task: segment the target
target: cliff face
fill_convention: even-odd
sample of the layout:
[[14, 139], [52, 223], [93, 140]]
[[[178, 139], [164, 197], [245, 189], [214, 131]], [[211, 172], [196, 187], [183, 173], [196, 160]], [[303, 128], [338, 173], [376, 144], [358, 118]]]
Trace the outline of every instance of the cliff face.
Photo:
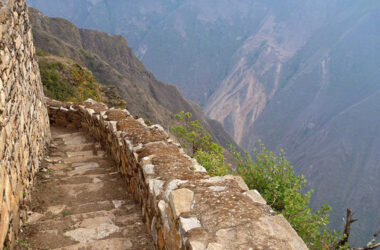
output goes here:
[[[264, 110], [266, 106], [273, 98], [279, 89], [280, 81], [280, 76], [283, 71], [283, 67], [284, 63], [294, 56], [297, 51], [306, 41], [315, 27], [308, 27], [300, 25], [294, 25], [291, 31], [289, 27], [296, 22], [290, 19], [286, 24], [277, 22], [275, 13], [268, 13], [263, 19], [261, 25], [256, 33], [249, 37], [233, 57], [232, 68], [215, 93], [211, 96], [205, 109], [205, 111], [209, 116], [222, 122], [227, 131], [234, 137], [236, 141], [242, 145], [252, 137], [246, 129], [254, 124], [256, 120]], [[298, 36], [294, 36], [294, 32], [303, 35]], [[306, 16], [310, 13], [301, 13]], [[247, 148], [253, 146], [250, 143]], [[297, 17], [302, 18], [302, 15]]]
[[135, 56], [124, 37], [116, 35], [111, 35], [98, 31], [84, 29], [80, 29], [68, 21], [60, 18], [49, 18], [44, 16], [35, 9], [30, 9], [34, 37], [36, 46], [49, 53], [57, 55], [63, 55], [87, 67], [91, 70], [98, 81], [103, 84], [116, 86], [122, 98], [128, 101], [128, 108], [135, 114], [153, 122], [162, 124], [167, 128], [173, 123], [175, 114], [183, 110], [193, 113], [195, 119], [198, 119], [220, 144], [227, 146], [231, 143], [234, 143], [232, 138], [227, 134], [219, 123], [208, 119], [204, 115], [200, 107], [193, 103], [185, 99], [175, 86], [163, 83], [156, 79]]
[[44, 152], [44, 148], [49, 139], [50, 134], [49, 125], [38, 67], [33, 42], [27, 7], [24, 1], [10, 0], [6, 1], [0, 0], [0, 7], [0, 136], [0, 249], [5, 245], [13, 249], [15, 241], [15, 236], [18, 232], [19, 226], [26, 217], [26, 204], [30, 196], [30, 192], [34, 182], [34, 176], [38, 171]]

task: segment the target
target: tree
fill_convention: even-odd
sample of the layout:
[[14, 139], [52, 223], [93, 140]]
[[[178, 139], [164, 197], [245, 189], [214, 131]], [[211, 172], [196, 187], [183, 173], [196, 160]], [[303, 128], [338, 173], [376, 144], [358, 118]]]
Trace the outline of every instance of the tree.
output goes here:
[[226, 167], [223, 151], [223, 147], [213, 142], [211, 134], [206, 131], [203, 127], [198, 120], [192, 120], [192, 114], [188, 112], [186, 113], [183, 111], [176, 115], [177, 120], [179, 120], [184, 126], [174, 126], [171, 131], [178, 137], [182, 140], [182, 146], [185, 148], [191, 148], [192, 154], [195, 159], [208, 171], [210, 175], [225, 175], [229, 173], [227, 165]]
[[[346, 246], [350, 235], [351, 228], [351, 224], [357, 221], [358, 219], [353, 218], [354, 214], [350, 208], [347, 208], [347, 212], [344, 229], [344, 233], [342, 238], [341, 239], [337, 244], [335, 248], [338, 249], [342, 246]], [[358, 248], [351, 248], [349, 249], [356, 250], [368, 250], [375, 249], [379, 247], [380, 247], [380, 242], [376, 243], [376, 239], [377, 237], [380, 233], [380, 225], [378, 229], [375, 233], [374, 233], [372, 238], [371, 239], [365, 246]]]

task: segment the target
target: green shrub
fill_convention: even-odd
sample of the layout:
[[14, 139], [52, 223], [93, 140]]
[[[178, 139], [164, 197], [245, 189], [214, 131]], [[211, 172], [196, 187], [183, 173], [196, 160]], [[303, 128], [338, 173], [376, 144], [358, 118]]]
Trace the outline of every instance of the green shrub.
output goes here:
[[223, 152], [223, 148], [219, 145], [213, 142], [212, 141], [212, 137], [203, 127], [198, 120], [192, 120], [192, 114], [188, 112], [186, 113], [183, 111], [176, 115], [177, 120], [179, 120], [184, 126], [174, 126], [171, 131], [178, 137], [182, 140], [182, 146], [185, 148], [190, 148], [192, 152], [193, 156], [202, 166], [206, 168], [210, 175], [225, 175], [229, 173], [228, 168], [225, 164]]
[[253, 149], [253, 159], [247, 152], [243, 156], [235, 151], [234, 152], [235, 159], [238, 165], [237, 171], [243, 178], [247, 184], [252, 189], [257, 189], [262, 195], [271, 207], [278, 212], [283, 214], [302, 239], [303, 239], [310, 249], [334, 249], [338, 241], [339, 232], [333, 231], [328, 231], [326, 227], [329, 223], [329, 211], [332, 209], [326, 205], [321, 206], [317, 211], [313, 212], [309, 206], [312, 190], [305, 193], [304, 189], [307, 182], [303, 175], [296, 176], [290, 163], [285, 159], [285, 155], [283, 150], [277, 155], [266, 149], [264, 145], [259, 140], [259, 148]]
[[41, 78], [44, 88], [45, 95], [51, 98], [61, 101], [83, 101], [90, 98], [100, 102], [102, 97], [100, 84], [96, 82], [91, 72], [79, 65], [75, 63], [71, 65], [54, 60], [50, 58], [48, 59], [40, 58], [39, 63]]
[[75, 88], [68, 81], [63, 79], [59, 73], [59, 69], [64, 65], [57, 63], [51, 63], [41, 62], [39, 63], [41, 78], [43, 85], [45, 94], [49, 97], [61, 101], [66, 101], [70, 99], [75, 93]]

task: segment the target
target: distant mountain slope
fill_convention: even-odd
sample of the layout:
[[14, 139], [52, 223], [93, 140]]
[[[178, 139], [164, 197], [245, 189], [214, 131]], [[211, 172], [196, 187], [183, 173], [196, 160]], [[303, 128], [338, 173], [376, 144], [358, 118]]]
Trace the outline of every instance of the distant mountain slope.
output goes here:
[[315, 208], [326, 202], [333, 207], [331, 219], [335, 228], [342, 229], [343, 225], [342, 218], [347, 207], [353, 208], [359, 221], [353, 225], [352, 242], [365, 242], [380, 224], [380, 143], [380, 28], [380, 1], [362, 1], [348, 4], [345, 9], [334, 7], [334, 2], [329, 3], [330, 13], [316, 23], [309, 22], [311, 13], [317, 8], [306, 9], [301, 15], [283, 17], [285, 21], [279, 22], [275, 11], [269, 13], [258, 32], [254, 34], [234, 56], [233, 69], [210, 99], [205, 111], [209, 116], [222, 122], [224, 126], [243, 148], [252, 148], [260, 138], [271, 149], [277, 151], [284, 148], [291, 163], [295, 165], [298, 174], [304, 174], [309, 181], [308, 186], [315, 189], [312, 204]]
[[297, 168], [297, 172], [304, 174], [309, 181], [309, 186], [316, 190], [313, 199], [314, 207], [326, 202], [333, 207], [332, 219], [333, 225], [342, 225], [342, 218], [346, 207], [350, 207], [356, 211], [356, 217], [360, 219], [353, 227], [353, 234], [355, 242], [369, 238], [379, 225], [380, 221], [380, 152], [380, 30], [377, 24], [380, 23], [380, 5], [365, 10], [349, 9], [350, 14], [337, 15], [339, 22], [333, 22], [317, 31], [304, 47], [297, 52], [293, 58], [283, 64], [284, 71], [279, 76], [280, 82], [275, 95], [266, 102], [262, 112], [251, 125], [244, 128], [241, 146], [252, 147], [259, 137], [271, 148], [277, 150], [284, 147], [290, 160]]
[[255, 32], [257, 25], [269, 9], [257, 0], [241, 0], [237, 1], [227, 0], [210, 1], [200, 0], [147, 0], [133, 1], [115, 0], [111, 1], [99, 0], [27, 0], [28, 4], [39, 9], [46, 15], [62, 17], [68, 19], [80, 27], [101, 30], [106, 32], [125, 36], [138, 57], [160, 80], [177, 85], [185, 96], [201, 105], [205, 105], [208, 98], [217, 88], [218, 84], [229, 70], [229, 61], [234, 52], [242, 45], [249, 34]]
[[132, 51], [128, 46], [124, 37], [111, 35], [99, 31], [79, 29], [69, 21], [59, 18], [50, 18], [43, 16], [40, 12], [35, 9], [29, 8], [30, 16], [35, 44], [39, 48], [49, 53], [67, 57], [87, 67], [93, 72], [96, 79], [101, 83], [108, 85], [116, 86], [122, 98], [126, 100], [130, 111], [134, 114], [140, 116], [153, 122], [162, 124], [168, 128], [173, 122], [174, 114], [178, 113], [183, 110], [193, 113], [195, 119], [200, 120], [207, 130], [209, 130], [217, 142], [227, 147], [231, 143], [236, 145], [231, 137], [227, 134], [219, 123], [208, 119], [203, 114], [201, 108], [194, 104], [184, 98], [175, 86], [159, 82], [155, 78], [134, 55]]

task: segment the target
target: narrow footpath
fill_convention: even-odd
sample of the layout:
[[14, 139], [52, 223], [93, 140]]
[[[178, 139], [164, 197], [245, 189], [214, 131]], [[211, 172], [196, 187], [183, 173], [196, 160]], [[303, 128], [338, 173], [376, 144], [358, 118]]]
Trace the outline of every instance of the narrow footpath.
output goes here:
[[52, 140], [50, 155], [46, 157], [41, 170], [38, 175], [36, 186], [32, 195], [31, 210], [28, 221], [23, 227], [17, 245], [17, 249], [65, 249], [70, 250], [81, 249], [154, 249], [153, 242], [142, 220], [141, 210], [139, 206], [126, 191], [125, 185], [113, 162], [101, 148], [95, 140], [85, 133], [51, 126]]

